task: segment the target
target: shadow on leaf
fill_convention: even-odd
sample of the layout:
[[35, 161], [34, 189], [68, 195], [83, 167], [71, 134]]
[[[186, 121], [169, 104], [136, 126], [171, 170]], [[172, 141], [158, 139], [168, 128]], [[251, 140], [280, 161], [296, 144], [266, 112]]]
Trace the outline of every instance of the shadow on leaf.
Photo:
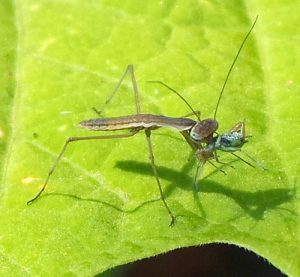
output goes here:
[[[165, 197], [168, 197], [176, 187], [194, 192], [195, 201], [197, 202], [203, 216], [205, 216], [205, 212], [200, 202], [201, 193], [212, 193], [224, 195], [234, 200], [247, 214], [256, 219], [262, 219], [266, 210], [274, 209], [278, 207], [283, 203], [291, 201], [294, 197], [295, 191], [291, 189], [274, 189], [262, 190], [254, 192], [251, 192], [229, 188], [213, 181], [206, 180], [208, 176], [202, 179], [199, 188], [199, 192], [195, 192], [193, 185], [194, 179], [187, 174], [193, 166], [193, 161], [188, 161], [179, 172], [175, 170], [161, 166], [157, 167], [159, 177], [164, 180], [171, 182], [164, 190]], [[116, 167], [128, 171], [135, 172], [139, 174], [149, 175], [153, 176], [153, 172], [149, 163], [145, 163], [133, 161], [120, 161], [116, 163]], [[209, 174], [209, 176], [218, 172], [216, 169], [213, 173]]]
[[[294, 197], [295, 191], [291, 189], [273, 189], [251, 192], [229, 188], [218, 183], [206, 179], [211, 175], [219, 171], [216, 170], [203, 179], [201, 180], [201, 184], [199, 187], [199, 192], [195, 192], [193, 184], [194, 179], [189, 176], [188, 173], [193, 167], [194, 161], [190, 160], [182, 167], [181, 171], [178, 171], [162, 166], [157, 167], [159, 178], [171, 182], [164, 188], [164, 194], [166, 198], [171, 195], [173, 190], [177, 187], [186, 190], [192, 191], [196, 202], [202, 215], [201, 217], [205, 218], [206, 214], [204, 209], [202, 206], [200, 199], [202, 193], [212, 193], [224, 195], [232, 199], [250, 216], [255, 219], [259, 220], [263, 218], [265, 211], [272, 209], [279, 209], [281, 204], [291, 201]], [[148, 204], [160, 201], [160, 198], [150, 200], [146, 201], [134, 208], [129, 210], [122, 209], [110, 203], [96, 199], [90, 198], [85, 198], [74, 195], [61, 193], [51, 193], [40, 196], [42, 198], [56, 195], [68, 197], [82, 201], [96, 202], [110, 207], [118, 211], [126, 213], [133, 213]], [[116, 167], [126, 171], [135, 172], [138, 174], [148, 175], [153, 176], [151, 165], [147, 163], [132, 161], [120, 161], [116, 163]], [[152, 182], [155, 182], [154, 177]]]

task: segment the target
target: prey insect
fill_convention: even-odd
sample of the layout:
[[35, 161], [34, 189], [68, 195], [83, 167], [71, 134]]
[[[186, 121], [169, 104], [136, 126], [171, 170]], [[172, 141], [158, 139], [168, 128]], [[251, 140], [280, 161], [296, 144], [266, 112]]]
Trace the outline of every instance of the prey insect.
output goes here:
[[[219, 96], [214, 114], [214, 118], [210, 118], [202, 120], [200, 118], [200, 112], [194, 110], [190, 104], [176, 91], [166, 84], [160, 81], [149, 81], [160, 84], [179, 96], [187, 105], [190, 109], [192, 113], [183, 117], [176, 118], [167, 116], [141, 113], [140, 102], [140, 97], [133, 66], [129, 65], [112, 93], [100, 110], [94, 109], [97, 113], [101, 112], [106, 104], [108, 104], [118, 91], [126, 75], [130, 73], [135, 98], [136, 110], [136, 114], [126, 116], [107, 118], [99, 118], [91, 119], [80, 122], [80, 126], [89, 130], [96, 131], [106, 131], [129, 130], [128, 133], [89, 136], [69, 137], [65, 142], [61, 151], [54, 162], [49, 172], [41, 189], [34, 198], [28, 201], [27, 204], [31, 204], [39, 198], [46, 188], [50, 178], [56, 169], [68, 146], [72, 142], [92, 140], [118, 139], [131, 137], [144, 130], [149, 151], [149, 156], [152, 169], [159, 191], [161, 200], [169, 215], [171, 220], [170, 225], [174, 225], [175, 217], [165, 199], [162, 188], [155, 161], [151, 137], [152, 131], [164, 127], [172, 128], [180, 132], [192, 149], [196, 155], [198, 163], [194, 184], [196, 190], [198, 187], [198, 181], [201, 170], [205, 163], [208, 162], [215, 166], [212, 162], [213, 158], [217, 162], [221, 163], [216, 154], [218, 150], [230, 152], [237, 157], [251, 166], [254, 166], [235, 154], [236, 151], [240, 151], [246, 141], [245, 126], [245, 122], [238, 122], [229, 132], [221, 134], [217, 134], [218, 124], [216, 117], [221, 98], [231, 72], [245, 43], [256, 23], [257, 17], [247, 34], [244, 38], [232, 63], [226, 77]], [[195, 116], [196, 120], [189, 118], [191, 116]]]

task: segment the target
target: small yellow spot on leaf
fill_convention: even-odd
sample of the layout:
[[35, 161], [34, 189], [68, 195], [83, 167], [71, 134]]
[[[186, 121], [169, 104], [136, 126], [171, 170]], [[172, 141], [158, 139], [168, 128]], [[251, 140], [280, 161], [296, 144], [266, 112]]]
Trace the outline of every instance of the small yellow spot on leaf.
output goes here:
[[24, 178], [20, 181], [24, 184], [30, 184], [38, 180], [40, 180], [40, 178], [34, 177], [29, 177], [29, 176]]
[[40, 5], [38, 4], [33, 4], [33, 6], [32, 4], [30, 8], [31, 10], [32, 11], [38, 11], [40, 9]]
[[62, 115], [66, 115], [71, 114], [74, 112], [70, 111], [61, 111], [60, 114]]
[[4, 132], [0, 127], [0, 139], [3, 138], [4, 138]]
[[66, 130], [67, 126], [65, 125], [63, 125], [59, 127], [58, 130], [58, 131], [62, 132]]
[[56, 42], [56, 38], [51, 38], [51, 37], [47, 39], [43, 41], [43, 42], [40, 48], [39, 49], [40, 52], [45, 52], [43, 51], [47, 50], [48, 47]]

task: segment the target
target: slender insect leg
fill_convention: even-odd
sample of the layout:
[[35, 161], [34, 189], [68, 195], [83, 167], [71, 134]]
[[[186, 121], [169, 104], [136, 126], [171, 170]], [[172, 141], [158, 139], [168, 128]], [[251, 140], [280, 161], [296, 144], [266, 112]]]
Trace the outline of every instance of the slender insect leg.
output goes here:
[[201, 112], [199, 110], [195, 110], [195, 112], [189, 113], [181, 117], [187, 118], [186, 117], [196, 116], [198, 120], [199, 117], [200, 119]]
[[248, 165], [254, 168], [256, 167], [250, 163], [242, 158], [238, 155], [232, 152], [230, 152], [230, 154], [236, 157]]
[[[205, 163], [206, 162], [207, 162], [217, 169], [217, 171], [219, 171], [223, 173], [225, 175], [227, 175], [226, 171], [223, 170], [215, 165], [212, 161], [208, 160], [200, 161], [199, 159], [198, 163], [195, 176], [194, 183], [194, 187], [195, 191], [198, 191], [199, 189], [199, 184], [198, 186], [199, 179], [201, 172], [202, 169]], [[226, 163], [221, 163], [224, 164]]]
[[197, 165], [196, 172], [194, 180], [194, 190], [197, 192], [199, 190], [199, 186], [198, 183], [201, 172], [203, 167], [205, 163], [205, 161], [198, 161]]
[[[214, 164], [212, 161], [208, 160], [208, 161], [211, 165], [217, 169], [217, 171], [219, 171], [223, 173], [225, 175], [227, 175], [226, 171], [223, 170]], [[228, 165], [225, 163], [221, 162], [221, 164]]]
[[[196, 167], [196, 172], [194, 180], [194, 190], [197, 191], [199, 190], [198, 182], [202, 168], [207, 160], [210, 164], [211, 163], [207, 158], [206, 160], [201, 158], [199, 157], [201, 156], [197, 155], [198, 160], [197, 169]], [[200, 147], [196, 145], [190, 138], [190, 136], [188, 132], [187, 131], [183, 131], [181, 132], [180, 132], [188, 143], [194, 152], [197, 153], [199, 150], [201, 153], [201, 149], [197, 148]]]
[[[215, 150], [214, 155], [215, 161], [220, 164], [228, 166], [234, 169], [236, 168], [234, 166], [229, 164], [230, 163], [226, 163], [221, 161], [220, 160]], [[223, 171], [221, 169], [218, 170]]]
[[174, 224], [175, 218], [166, 202], [164, 197], [163, 192], [160, 181], [158, 176], [157, 169], [155, 165], [153, 150], [153, 149], [150, 136], [151, 136], [151, 130], [149, 129], [145, 129], [145, 132], [147, 140], [149, 151], [149, 157], [150, 159], [153, 172], [158, 186], [161, 198], [161, 199], [169, 214], [171, 218], [170, 226], [172, 226]]
[[99, 116], [101, 114], [107, 104], [109, 104], [113, 97], [115, 96], [119, 89], [124, 79], [128, 73], [130, 74], [133, 88], [135, 96], [135, 101], [137, 114], [140, 114], [140, 97], [138, 89], [136, 80], [135, 78], [134, 69], [133, 65], [128, 65], [124, 73], [110, 96], [100, 108], [101, 109], [96, 109], [94, 106], [93, 109]]
[[258, 161], [251, 156], [246, 152], [243, 150], [242, 152], [242, 150], [240, 151], [244, 154], [250, 159], [254, 162], [255, 162], [257, 166], [261, 169], [265, 171], [266, 170], [268, 170], [266, 166], [263, 164], [261, 163], [263, 162]]
[[55, 170], [58, 164], [66, 150], [69, 144], [69, 143], [78, 141], [91, 140], [107, 139], [124, 138], [130, 137], [136, 134], [140, 129], [135, 129], [130, 132], [131, 133], [121, 134], [112, 135], [94, 136], [72, 137], [69, 137], [66, 141], [61, 151], [54, 162], [52, 167], [50, 171], [49, 171], [43, 186], [42, 188], [36, 196], [32, 199], [27, 202], [27, 205], [31, 205], [34, 201], [38, 199], [45, 189], [51, 176]]
[[190, 137], [189, 133], [186, 131], [182, 131], [180, 132], [181, 134], [190, 146], [194, 152], [196, 152], [198, 148], [196, 144], [196, 143], [193, 142]]
[[201, 172], [203, 167], [205, 163], [206, 162], [207, 162], [217, 169], [217, 171], [219, 171], [223, 173], [225, 175], [227, 175], [227, 173], [223, 170], [215, 165], [212, 161], [208, 160], [200, 161], [199, 159], [198, 163], [195, 176], [194, 183], [194, 187], [195, 191], [198, 191], [199, 189], [199, 185], [198, 185]]

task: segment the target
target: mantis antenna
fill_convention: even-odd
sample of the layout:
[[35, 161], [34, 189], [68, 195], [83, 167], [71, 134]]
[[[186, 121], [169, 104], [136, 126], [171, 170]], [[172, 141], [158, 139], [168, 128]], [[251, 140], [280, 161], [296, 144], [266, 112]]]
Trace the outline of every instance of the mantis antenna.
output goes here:
[[230, 67], [225, 79], [223, 86], [222, 86], [216, 106], [215, 112], [214, 115], [214, 119], [216, 119], [216, 117], [218, 109], [220, 102], [222, 96], [227, 83], [230, 75], [237, 60], [244, 45], [252, 31], [258, 19], [258, 16], [256, 16], [256, 18], [250, 29], [244, 38], [240, 47]]
[[164, 86], [168, 89], [174, 93], [183, 100], [188, 107], [189, 107], [192, 112], [197, 118], [200, 122], [201, 120], [199, 114], [197, 113], [184, 97], [178, 92], [172, 88], [168, 85], [161, 81], [147, 81], [150, 83], [156, 83], [160, 84]]

